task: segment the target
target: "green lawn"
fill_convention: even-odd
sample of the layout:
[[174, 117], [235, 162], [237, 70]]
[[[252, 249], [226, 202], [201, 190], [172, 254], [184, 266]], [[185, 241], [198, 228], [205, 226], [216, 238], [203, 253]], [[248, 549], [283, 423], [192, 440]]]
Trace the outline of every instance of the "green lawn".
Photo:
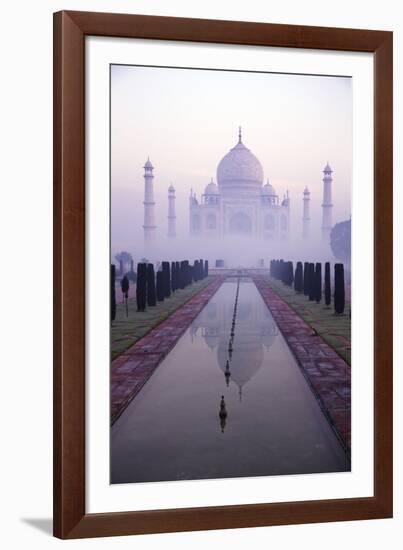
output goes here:
[[350, 366], [351, 362], [351, 333], [350, 302], [346, 301], [345, 314], [341, 316], [335, 315], [333, 307], [327, 308], [324, 304], [324, 299], [318, 304], [313, 301], [309, 301], [307, 297], [302, 294], [296, 293], [293, 288], [288, 287], [281, 282], [270, 278], [269, 282], [274, 291], [291, 306], [297, 314], [307, 322]]
[[180, 289], [171, 294], [170, 298], [166, 299], [162, 302], [157, 302], [156, 306], [147, 308], [145, 312], [138, 312], [135, 298], [128, 299], [128, 317], [126, 317], [126, 312], [125, 305], [119, 301], [120, 297], [120, 292], [116, 292], [118, 301], [117, 306], [116, 317], [111, 328], [111, 357], [114, 359], [133, 344], [170, 315], [177, 309], [185, 303], [193, 296], [208, 285], [212, 280], [211, 276], [201, 281], [195, 282], [184, 289]]

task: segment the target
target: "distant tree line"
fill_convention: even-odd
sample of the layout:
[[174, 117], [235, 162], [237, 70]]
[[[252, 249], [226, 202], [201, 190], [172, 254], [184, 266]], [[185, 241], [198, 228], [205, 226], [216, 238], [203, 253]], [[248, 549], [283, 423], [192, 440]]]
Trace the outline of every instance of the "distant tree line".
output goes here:
[[[134, 274], [133, 265], [133, 260], [130, 259], [131, 265], [131, 271], [122, 277], [121, 282], [121, 286], [123, 298], [126, 305], [126, 315], [128, 315], [128, 297], [130, 285], [130, 281], [136, 281], [136, 297], [137, 311], [144, 312], [146, 308], [156, 306], [157, 302], [161, 302], [168, 298], [179, 289], [183, 289], [195, 282], [203, 279], [207, 277], [209, 272], [208, 260], [199, 259], [194, 261], [193, 266], [188, 260], [168, 262], [169, 261], [163, 261], [159, 270], [155, 273], [154, 267], [153, 263], [141, 262], [137, 264], [137, 272]], [[116, 292], [115, 288], [116, 280], [116, 266], [112, 263], [111, 268], [111, 322], [116, 318]], [[130, 277], [132, 271], [134, 277]]]
[[[324, 279], [324, 287], [323, 289], [322, 268], [322, 263], [301, 262], [297, 262], [295, 269], [292, 261], [287, 261], [281, 260], [271, 260], [270, 265], [270, 276], [281, 281], [286, 285], [293, 288], [298, 293], [303, 293], [311, 301], [321, 302], [323, 297], [322, 294], [324, 290], [324, 301], [326, 306], [330, 308], [331, 302], [331, 281], [330, 262], [325, 262]], [[343, 314], [345, 307], [345, 293], [344, 266], [341, 262], [334, 265], [334, 292], [333, 297], [334, 309], [336, 314]]]
[[349, 269], [351, 262], [351, 219], [338, 223], [332, 228], [330, 235], [330, 244], [333, 255], [340, 261], [344, 261], [347, 265], [347, 269]]
[[[135, 282], [134, 262], [130, 253], [126, 251], [122, 251], [114, 256], [119, 265], [118, 270], [115, 269], [115, 276], [118, 274], [121, 279], [126, 275], [129, 281]], [[127, 268], [130, 264], [130, 270], [127, 272]]]

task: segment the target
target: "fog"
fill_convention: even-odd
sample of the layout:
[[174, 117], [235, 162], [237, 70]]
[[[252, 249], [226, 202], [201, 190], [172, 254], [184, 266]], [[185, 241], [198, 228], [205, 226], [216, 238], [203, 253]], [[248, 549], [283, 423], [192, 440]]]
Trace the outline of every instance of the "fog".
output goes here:
[[[348, 219], [351, 213], [352, 141], [352, 82], [349, 78], [145, 67], [113, 66], [111, 72], [111, 255], [123, 250], [130, 252], [136, 262], [144, 256], [152, 261], [206, 258], [213, 266], [216, 259], [224, 259], [228, 265], [253, 266], [262, 258], [267, 265], [270, 258], [323, 260], [332, 258], [329, 246], [321, 237], [322, 170], [328, 160], [333, 170], [333, 223]], [[199, 199], [211, 177], [216, 181], [216, 168], [222, 157], [237, 143], [238, 125], [243, 125], [243, 142], [257, 157], [263, 166], [265, 182], [269, 178], [281, 200], [288, 189], [291, 200], [290, 214], [291, 224], [289, 240], [277, 242], [238, 236], [222, 239], [192, 238], [189, 234], [189, 195], [192, 188]], [[145, 248], [143, 236], [144, 164], [148, 155], [154, 166], [154, 187], [156, 223], [156, 238], [152, 246]], [[167, 189], [172, 182], [176, 191], [176, 239], [167, 239], [168, 209]], [[302, 240], [302, 194], [306, 185], [311, 193], [310, 240]]]

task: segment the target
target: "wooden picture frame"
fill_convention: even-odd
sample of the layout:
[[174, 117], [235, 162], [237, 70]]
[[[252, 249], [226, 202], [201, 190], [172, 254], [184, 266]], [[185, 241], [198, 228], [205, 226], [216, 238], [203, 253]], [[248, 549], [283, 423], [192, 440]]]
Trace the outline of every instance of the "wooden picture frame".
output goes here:
[[[54, 535], [62, 539], [73, 538], [262, 526], [392, 517], [392, 247], [392, 62], [393, 38], [392, 32], [213, 20], [64, 11], [54, 14]], [[94, 514], [86, 514], [85, 472], [85, 213], [85, 36], [117, 37], [332, 50], [352, 52], [370, 52], [374, 54], [374, 153], [375, 251], [374, 295], [375, 305], [374, 338], [374, 426], [374, 497], [210, 507]]]

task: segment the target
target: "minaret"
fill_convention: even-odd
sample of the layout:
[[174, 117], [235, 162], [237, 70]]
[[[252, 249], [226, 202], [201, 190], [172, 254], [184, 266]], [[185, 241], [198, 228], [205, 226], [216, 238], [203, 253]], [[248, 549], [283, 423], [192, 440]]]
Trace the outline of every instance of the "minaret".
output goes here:
[[154, 240], [156, 231], [155, 218], [155, 206], [153, 188], [153, 167], [149, 158], [148, 158], [144, 166], [144, 178], [145, 182], [144, 193], [144, 223], [143, 227], [144, 231], [144, 239], [147, 244], [153, 240]]
[[329, 239], [330, 232], [332, 228], [332, 191], [331, 187], [332, 181], [332, 170], [328, 162], [327, 163], [323, 171], [324, 175], [323, 180], [323, 192], [322, 215], [322, 236], [327, 242]]
[[310, 228], [310, 194], [309, 190], [306, 186], [303, 193], [303, 239], [305, 239], [309, 238]]
[[192, 234], [193, 232], [193, 222], [192, 218], [193, 200], [193, 190], [191, 187], [190, 191], [189, 200], [189, 233]]
[[175, 201], [175, 190], [172, 183], [168, 189], [168, 237], [172, 238], [176, 237], [176, 224]]

